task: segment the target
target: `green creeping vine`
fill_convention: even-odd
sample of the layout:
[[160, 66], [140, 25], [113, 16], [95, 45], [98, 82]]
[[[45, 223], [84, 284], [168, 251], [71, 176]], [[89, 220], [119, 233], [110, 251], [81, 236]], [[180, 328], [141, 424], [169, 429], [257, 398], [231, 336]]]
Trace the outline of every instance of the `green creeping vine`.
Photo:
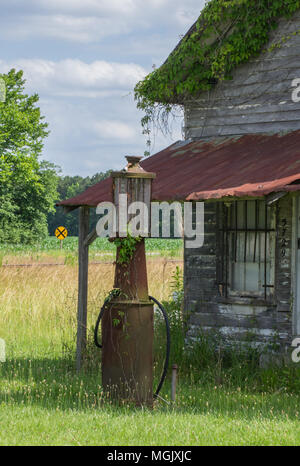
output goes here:
[[114, 240], [114, 244], [118, 247], [119, 247], [118, 259], [118, 263], [122, 264], [123, 265], [128, 264], [131, 259], [132, 258], [136, 248], [137, 243], [141, 241], [142, 237], [136, 237], [136, 238], [132, 236], [128, 233], [127, 237], [121, 238], [117, 238]]
[[107, 297], [106, 297], [104, 301], [104, 305], [108, 305], [113, 299], [119, 297], [121, 293], [121, 290], [118, 288], [113, 288], [109, 293]]
[[[143, 133], [149, 137], [151, 124], [158, 124], [161, 129], [167, 130], [166, 123], [174, 105], [182, 105], [192, 97], [197, 97], [202, 91], [209, 90], [216, 82], [226, 79], [231, 79], [231, 73], [239, 64], [244, 63], [261, 52], [264, 46], [268, 43], [270, 32], [276, 28], [280, 17], [290, 18], [300, 7], [300, 0], [209, 0], [203, 10], [195, 26], [187, 36], [185, 36], [163, 65], [149, 74], [146, 78], [138, 83], [135, 88], [135, 98], [138, 106], [145, 114], [141, 121], [143, 129]], [[147, 145], [151, 146], [151, 141], [147, 140]], [[149, 156], [149, 151], [144, 154]]]

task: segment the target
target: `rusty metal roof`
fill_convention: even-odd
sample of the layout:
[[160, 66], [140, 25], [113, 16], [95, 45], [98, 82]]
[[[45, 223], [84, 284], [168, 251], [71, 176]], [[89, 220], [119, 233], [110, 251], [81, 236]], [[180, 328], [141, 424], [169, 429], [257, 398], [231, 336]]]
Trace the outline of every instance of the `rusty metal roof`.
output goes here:
[[[141, 162], [141, 166], [147, 171], [155, 172], [157, 176], [153, 183], [152, 200], [166, 201], [177, 200], [195, 200], [218, 199], [230, 196], [239, 197], [260, 197], [273, 192], [286, 191], [300, 191], [300, 184], [296, 184], [300, 177], [300, 130], [284, 134], [266, 135], [262, 134], [212, 138], [204, 140], [178, 142]], [[113, 180], [109, 178], [89, 188], [84, 192], [59, 204], [65, 206], [77, 206], [82, 205], [95, 206], [104, 201], [113, 201]]]

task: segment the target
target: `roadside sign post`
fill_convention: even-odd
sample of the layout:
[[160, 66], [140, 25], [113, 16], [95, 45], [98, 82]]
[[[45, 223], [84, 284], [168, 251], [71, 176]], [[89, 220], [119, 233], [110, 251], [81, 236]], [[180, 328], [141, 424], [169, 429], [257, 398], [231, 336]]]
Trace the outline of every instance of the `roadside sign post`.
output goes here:
[[57, 227], [55, 231], [55, 235], [60, 241], [60, 249], [62, 249], [62, 244], [64, 239], [68, 236], [68, 232], [66, 228], [62, 226], [58, 227]]

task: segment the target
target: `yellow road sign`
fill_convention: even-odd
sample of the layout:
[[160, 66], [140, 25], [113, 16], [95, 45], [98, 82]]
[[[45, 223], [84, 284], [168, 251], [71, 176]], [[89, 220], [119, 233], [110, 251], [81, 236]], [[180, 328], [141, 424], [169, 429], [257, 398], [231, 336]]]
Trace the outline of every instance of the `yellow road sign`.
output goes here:
[[61, 226], [59, 227], [57, 227], [55, 231], [55, 235], [59, 240], [63, 240], [67, 237], [68, 233], [67, 229], [65, 227]]

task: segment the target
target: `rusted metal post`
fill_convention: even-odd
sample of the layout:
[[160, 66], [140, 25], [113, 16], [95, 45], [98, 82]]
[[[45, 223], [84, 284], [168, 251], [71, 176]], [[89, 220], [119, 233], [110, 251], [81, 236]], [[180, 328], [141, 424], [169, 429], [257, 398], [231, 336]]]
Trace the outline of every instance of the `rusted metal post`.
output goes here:
[[[102, 323], [102, 381], [104, 389], [113, 397], [122, 400], [132, 401], [139, 406], [143, 405], [152, 406], [153, 402], [153, 305], [149, 298], [144, 237], [137, 242], [132, 257], [124, 264], [119, 260], [120, 254], [120, 246], [117, 251], [114, 288], [120, 289], [120, 295], [112, 300], [109, 307], [103, 316]], [[128, 165], [124, 171], [111, 174], [114, 178], [114, 191], [115, 205], [119, 207], [119, 194], [125, 194], [129, 205], [133, 202], [142, 202], [148, 207], [150, 216], [151, 182], [155, 175], [144, 171], [139, 164], [140, 157], [127, 157]], [[120, 227], [120, 214], [117, 222]]]

